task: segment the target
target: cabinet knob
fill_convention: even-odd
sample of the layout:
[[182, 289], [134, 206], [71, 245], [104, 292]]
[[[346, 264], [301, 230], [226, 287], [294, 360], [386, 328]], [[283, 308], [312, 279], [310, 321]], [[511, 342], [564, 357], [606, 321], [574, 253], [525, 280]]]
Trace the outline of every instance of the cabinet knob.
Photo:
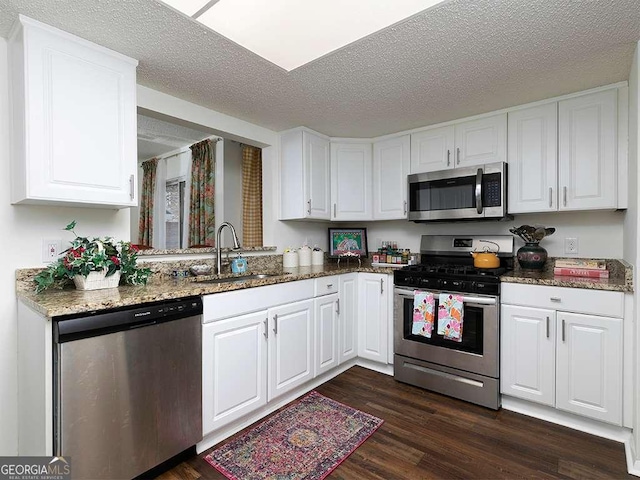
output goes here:
[[551, 187], [549, 187], [549, 207], [552, 208], [553, 206], [553, 188]]
[[130, 199], [133, 200], [135, 196], [135, 175], [133, 174], [131, 174], [129, 179], [130, 193]]
[[548, 315], [546, 318], [546, 338], [549, 338], [550, 334], [550, 318]]
[[457, 164], [460, 165], [460, 148], [457, 148]]
[[450, 166], [450, 153], [451, 153], [449, 149], [447, 151], [447, 166]]
[[307, 211], [308, 215], [311, 215], [311, 199], [310, 199], [306, 202], [308, 203], [308, 207]]
[[278, 334], [278, 316], [276, 313], [274, 316], [274, 328], [273, 330], [276, 335]]
[[561, 298], [559, 297], [550, 297], [550, 301], [555, 302], [561, 302]]
[[563, 188], [563, 205], [566, 206], [567, 206], [567, 188], [565, 185]]
[[264, 322], [264, 331], [263, 335], [268, 339], [268, 317], [267, 317]]
[[382, 295], [384, 292], [384, 279], [381, 278], [380, 281], [380, 291]]
[[337, 299], [336, 302], [336, 312], [339, 316], [340, 312], [340, 306], [339, 299]]

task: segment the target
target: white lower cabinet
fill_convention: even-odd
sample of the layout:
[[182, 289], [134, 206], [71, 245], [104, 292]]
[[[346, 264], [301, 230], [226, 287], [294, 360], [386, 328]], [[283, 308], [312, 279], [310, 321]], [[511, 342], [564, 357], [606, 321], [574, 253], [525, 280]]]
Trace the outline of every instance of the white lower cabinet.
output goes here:
[[269, 349], [268, 400], [275, 398], [306, 382], [314, 377], [313, 334], [313, 300], [303, 301], [274, 308], [269, 310], [269, 323], [272, 330], [268, 332], [269, 340]]
[[314, 299], [315, 335], [315, 376], [319, 375], [339, 365], [339, 311], [340, 305], [338, 292]]
[[[623, 294], [616, 292], [593, 291], [556, 287], [544, 287], [503, 284], [503, 303], [501, 310], [501, 393], [531, 401], [612, 424], [622, 425], [623, 371], [623, 318], [602, 316], [602, 311], [618, 312], [622, 307]], [[599, 297], [597, 316], [588, 312], [593, 297]], [[538, 308], [529, 305], [546, 305], [558, 303], [558, 309]], [[528, 306], [507, 304], [514, 301]]]
[[557, 312], [557, 326], [556, 397], [557, 408], [618, 425], [622, 424], [622, 319], [569, 313], [565, 312]]
[[358, 356], [367, 359], [387, 364], [388, 332], [388, 300], [390, 284], [389, 275], [372, 273], [360, 273], [358, 289]]
[[346, 361], [357, 357], [358, 352], [358, 273], [352, 273], [339, 276], [339, 294], [340, 316], [339, 329], [340, 327], [339, 344], [339, 363], [341, 364]]
[[267, 342], [266, 333], [267, 310], [209, 323], [203, 325], [203, 427], [205, 434], [231, 422], [267, 403]]

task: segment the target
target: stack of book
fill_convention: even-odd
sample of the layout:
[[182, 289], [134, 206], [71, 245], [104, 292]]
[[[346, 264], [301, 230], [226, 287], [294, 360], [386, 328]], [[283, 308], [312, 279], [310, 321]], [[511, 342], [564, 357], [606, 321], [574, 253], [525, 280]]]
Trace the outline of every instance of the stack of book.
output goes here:
[[609, 278], [609, 272], [606, 268], [606, 263], [601, 260], [575, 259], [557, 259], [555, 262], [554, 275], [559, 276], [587, 277], [592, 278]]

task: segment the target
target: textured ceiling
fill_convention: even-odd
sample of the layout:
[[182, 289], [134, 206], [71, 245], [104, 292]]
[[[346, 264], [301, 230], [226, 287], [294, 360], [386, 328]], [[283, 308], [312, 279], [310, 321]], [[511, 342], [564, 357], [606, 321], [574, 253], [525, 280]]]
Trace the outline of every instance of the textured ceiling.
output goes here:
[[140, 60], [138, 83], [277, 131], [302, 125], [332, 136], [372, 137], [477, 114], [627, 79], [635, 43], [640, 37], [640, 9], [636, 0], [451, 0], [288, 73], [155, 0], [0, 0], [0, 36], [6, 36], [19, 12]]
[[160, 120], [142, 115], [137, 115], [137, 128], [138, 160], [144, 160], [170, 152], [195, 143], [211, 135], [212, 134], [170, 123]]

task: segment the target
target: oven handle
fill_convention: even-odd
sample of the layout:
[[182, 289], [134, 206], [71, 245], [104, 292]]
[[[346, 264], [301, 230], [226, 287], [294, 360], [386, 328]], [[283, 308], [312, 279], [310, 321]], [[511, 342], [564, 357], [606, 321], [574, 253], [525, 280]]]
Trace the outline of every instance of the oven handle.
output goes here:
[[[497, 298], [486, 297], [463, 296], [463, 303], [469, 303], [485, 305], [497, 305], [498, 301]], [[394, 292], [399, 295], [406, 297], [413, 297], [416, 290], [411, 290], [395, 287]], [[432, 293], [440, 292], [438, 291], [433, 291]], [[426, 291], [424, 290], [418, 290], [421, 291]]]

